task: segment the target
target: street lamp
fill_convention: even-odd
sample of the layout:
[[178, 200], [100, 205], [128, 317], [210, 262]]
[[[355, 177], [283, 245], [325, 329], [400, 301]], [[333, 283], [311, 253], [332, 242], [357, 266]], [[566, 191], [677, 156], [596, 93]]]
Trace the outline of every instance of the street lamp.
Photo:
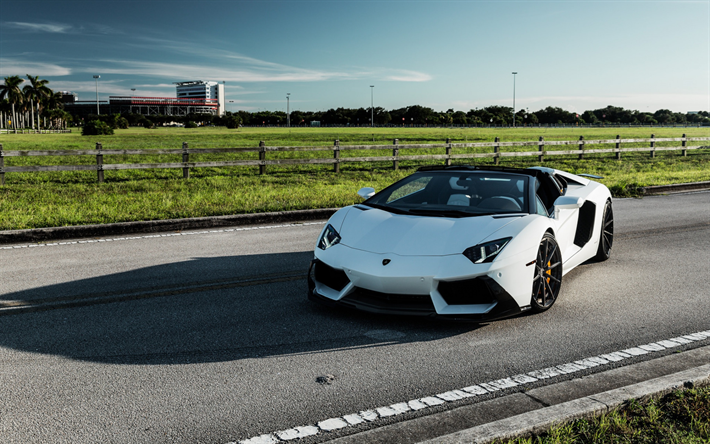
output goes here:
[[287, 126], [290, 127], [290, 93], [287, 93]]
[[100, 75], [93, 75], [94, 80], [95, 78], [96, 86], [96, 101], [97, 111], [97, 115], [100, 115], [99, 103], [98, 92], [98, 80], [100, 77]]
[[371, 126], [374, 127], [374, 85], [370, 85], [371, 89]]
[[515, 128], [515, 81], [517, 73], [518, 72], [512, 72], [512, 73], [514, 77], [514, 81], [513, 98], [513, 128]]

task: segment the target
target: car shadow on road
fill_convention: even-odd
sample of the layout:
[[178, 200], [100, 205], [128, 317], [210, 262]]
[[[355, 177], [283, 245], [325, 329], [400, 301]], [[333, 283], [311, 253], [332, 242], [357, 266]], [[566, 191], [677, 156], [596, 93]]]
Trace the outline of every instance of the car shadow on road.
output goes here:
[[307, 299], [306, 271], [313, 252], [300, 252], [241, 256], [198, 258], [46, 286], [0, 295], [0, 305], [6, 307], [0, 314], [0, 347], [35, 354], [52, 355], [76, 360], [122, 364], [180, 364], [229, 361], [274, 356], [319, 353], [342, 349], [376, 347], [412, 342], [431, 341], [470, 332], [486, 324], [438, 321], [427, 318], [396, 317], [324, 308]]

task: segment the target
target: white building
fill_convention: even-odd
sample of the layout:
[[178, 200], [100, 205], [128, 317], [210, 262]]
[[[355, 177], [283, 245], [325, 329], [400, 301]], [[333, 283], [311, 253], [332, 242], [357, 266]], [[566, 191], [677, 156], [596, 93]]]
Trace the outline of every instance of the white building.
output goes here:
[[224, 84], [212, 81], [195, 80], [197, 81], [176, 82], [177, 98], [180, 99], [194, 98], [199, 99], [217, 99], [219, 106], [218, 111], [218, 115], [224, 115], [225, 109]]

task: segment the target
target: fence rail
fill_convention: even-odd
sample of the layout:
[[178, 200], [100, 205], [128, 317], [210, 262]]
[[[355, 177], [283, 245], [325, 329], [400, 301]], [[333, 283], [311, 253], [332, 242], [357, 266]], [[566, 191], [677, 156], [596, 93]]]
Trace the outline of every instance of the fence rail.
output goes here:
[[[398, 139], [394, 139], [392, 144], [382, 145], [341, 145], [337, 139], [331, 147], [315, 146], [305, 147], [283, 146], [266, 146], [262, 140], [258, 147], [236, 148], [189, 148], [187, 143], [183, 143], [182, 149], [103, 149], [101, 143], [97, 143], [95, 150], [27, 150], [5, 151], [0, 143], [0, 185], [5, 185], [5, 173], [64, 171], [96, 171], [98, 183], [104, 181], [104, 171], [147, 169], [182, 168], [184, 178], [189, 178], [190, 168], [250, 166], [258, 166], [260, 174], [266, 174], [266, 167], [270, 165], [303, 165], [332, 164], [335, 172], [340, 172], [340, 164], [358, 162], [393, 162], [393, 168], [397, 169], [400, 161], [415, 160], [443, 160], [446, 165], [450, 165], [452, 160], [492, 158], [497, 165], [501, 158], [537, 156], [540, 162], [544, 162], [544, 156], [575, 155], [581, 160], [588, 154], [614, 153], [616, 159], [621, 159], [621, 153], [646, 152], [653, 158], [658, 151], [681, 151], [684, 157], [689, 150], [710, 148], [706, 145], [688, 145], [689, 142], [710, 141], [710, 137], [686, 137], [684, 133], [682, 137], [670, 138], [623, 139], [619, 136], [615, 139], [586, 140], [582, 135], [578, 140], [546, 141], [541, 136], [538, 141], [501, 142], [497, 136], [493, 142], [453, 143], [448, 139], [444, 144], [399, 144]], [[54, 165], [4, 166], [4, 157], [32, 157], [36, 156], [95, 156], [97, 164], [83, 165]], [[116, 155], [169, 155], [182, 156], [180, 162], [103, 164], [103, 157]], [[258, 153], [258, 159], [196, 162], [190, 162], [189, 154], [220, 154], [225, 153]], [[267, 159], [267, 153], [282, 152], [321, 152], [332, 151], [333, 157], [272, 159]], [[382, 156], [341, 157], [341, 151], [358, 151], [391, 150], [392, 155]], [[444, 154], [399, 154], [404, 149], [444, 150]], [[464, 148], [492, 148], [492, 151], [479, 153], [453, 153], [453, 150]], [[516, 147], [537, 147], [537, 151], [501, 151], [501, 148], [512, 148]], [[622, 148], [622, 144], [645, 143], [649, 146]], [[557, 147], [575, 146], [575, 149], [559, 150], [549, 150], [550, 146]], [[680, 142], [679, 146], [657, 146], [656, 143]], [[585, 148], [589, 145], [615, 145], [608, 148]]]
[[0, 129], [0, 134], [45, 134], [66, 133], [70, 133], [73, 131], [70, 129], [42, 129], [40, 130], [24, 128], [25, 129], [16, 129], [18, 130], [10, 129]]

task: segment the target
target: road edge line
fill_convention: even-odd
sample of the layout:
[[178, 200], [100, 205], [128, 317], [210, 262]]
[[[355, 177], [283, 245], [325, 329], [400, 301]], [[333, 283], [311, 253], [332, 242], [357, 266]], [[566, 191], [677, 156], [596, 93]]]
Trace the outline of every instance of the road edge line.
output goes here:
[[496, 421], [421, 442], [420, 444], [452, 444], [465, 443], [488, 444], [498, 440], [503, 441], [542, 433], [553, 427], [562, 425], [578, 419], [591, 418], [614, 409], [623, 405], [632, 399], [646, 399], [660, 397], [680, 388], [704, 386], [710, 384], [710, 363], [702, 366], [612, 390], [536, 410]]

